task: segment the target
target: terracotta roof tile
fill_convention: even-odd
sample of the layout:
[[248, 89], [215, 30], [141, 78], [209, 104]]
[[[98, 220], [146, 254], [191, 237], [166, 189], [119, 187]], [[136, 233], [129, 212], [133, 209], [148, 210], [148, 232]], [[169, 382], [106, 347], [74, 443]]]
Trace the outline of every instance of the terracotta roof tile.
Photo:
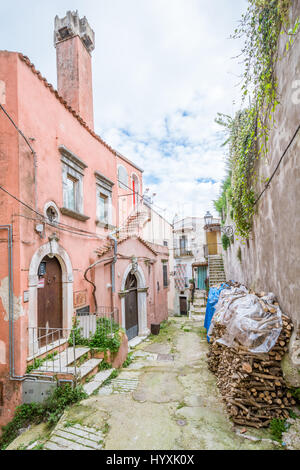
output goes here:
[[110, 146], [98, 135], [91, 129], [89, 127], [85, 121], [76, 112], [59, 94], [52, 85], [48, 82], [46, 78], [42, 76], [41, 72], [37, 70], [34, 65], [27, 56], [25, 56], [21, 53], [19, 53], [19, 57], [22, 61], [26, 63], [26, 64], [39, 79], [44, 82], [45, 86], [50, 90], [63, 105], [67, 110], [71, 112], [74, 116], [87, 131], [96, 139], [100, 142], [113, 153], [116, 155], [119, 153]]
[[[156, 257], [158, 253], [152, 248], [151, 243], [148, 242], [143, 239], [142, 237], [138, 236], [128, 236], [120, 240], [118, 240], [118, 245], [122, 244], [123, 243], [131, 238], [137, 239], [138, 240], [143, 244], [144, 244]], [[113, 249], [113, 247], [107, 247], [105, 250], [101, 249], [101, 248], [96, 250], [96, 252], [100, 258], [101, 257], [103, 256]]]

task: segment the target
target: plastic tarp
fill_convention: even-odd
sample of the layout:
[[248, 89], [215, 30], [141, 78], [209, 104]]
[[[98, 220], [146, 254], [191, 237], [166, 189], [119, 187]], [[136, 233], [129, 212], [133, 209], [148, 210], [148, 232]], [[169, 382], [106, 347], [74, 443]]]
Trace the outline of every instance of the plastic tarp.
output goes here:
[[255, 295], [250, 293], [243, 285], [238, 288], [233, 288], [224, 290], [220, 293], [218, 302], [215, 308], [215, 313], [213, 319], [210, 323], [210, 327], [207, 335], [211, 335], [215, 322], [226, 326], [226, 331], [222, 338], [217, 340], [219, 343], [229, 347], [234, 347], [238, 342], [250, 352], [255, 353], [268, 353], [275, 345], [282, 329], [282, 313], [278, 305], [274, 306], [276, 299], [275, 295], [271, 293], [264, 297], [260, 298]]
[[[216, 306], [219, 300], [220, 295], [223, 290], [228, 287], [224, 282], [219, 288], [215, 288], [215, 287], [210, 288], [208, 297], [207, 302], [205, 318], [204, 326], [206, 329], [208, 333], [209, 331], [210, 325], [215, 312]], [[210, 341], [209, 334], [207, 335], [207, 339], [208, 343]]]

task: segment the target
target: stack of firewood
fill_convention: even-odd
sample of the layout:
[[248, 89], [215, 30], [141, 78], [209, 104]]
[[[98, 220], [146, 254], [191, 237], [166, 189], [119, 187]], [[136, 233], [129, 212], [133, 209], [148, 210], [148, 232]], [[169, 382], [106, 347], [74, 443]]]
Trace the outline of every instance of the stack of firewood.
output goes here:
[[289, 409], [296, 403], [286, 387], [281, 368], [281, 360], [287, 350], [293, 327], [291, 320], [286, 316], [282, 314], [283, 328], [276, 344], [268, 353], [258, 354], [251, 353], [241, 345], [237, 343], [232, 349], [216, 342], [225, 334], [226, 327], [216, 323], [210, 338], [208, 361], [209, 368], [217, 377], [217, 383], [228, 411], [234, 423], [245, 426], [250, 426], [258, 428], [267, 427], [274, 418], [284, 419], [289, 417]]

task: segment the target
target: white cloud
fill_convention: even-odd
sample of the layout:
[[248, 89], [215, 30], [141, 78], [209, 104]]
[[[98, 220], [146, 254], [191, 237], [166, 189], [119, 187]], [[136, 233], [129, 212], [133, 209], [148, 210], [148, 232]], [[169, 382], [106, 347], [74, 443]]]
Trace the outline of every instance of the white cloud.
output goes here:
[[0, 38], [3, 49], [18, 50], [26, 54], [52, 83], [56, 84], [55, 53], [52, 42], [54, 15], [64, 15], [67, 10], [78, 9], [81, 16], [86, 15], [96, 34], [96, 48], [93, 55], [94, 101], [96, 131], [118, 150], [144, 169], [145, 186], [157, 193], [155, 200], [158, 207], [167, 208], [169, 218], [179, 211], [184, 211], [184, 215], [202, 216], [207, 209], [213, 210], [212, 200], [217, 197], [224, 174], [224, 149], [220, 149], [221, 131], [214, 121], [217, 112], [233, 113], [235, 108], [232, 103], [238, 97], [237, 76], [240, 72], [238, 62], [230, 59], [240, 52], [240, 43], [228, 39], [247, 4], [246, 0], [128, 0], [87, 0], [83, 3], [79, 0], [57, 0], [46, 2], [12, 0], [3, 7], [4, 23], [1, 27]]

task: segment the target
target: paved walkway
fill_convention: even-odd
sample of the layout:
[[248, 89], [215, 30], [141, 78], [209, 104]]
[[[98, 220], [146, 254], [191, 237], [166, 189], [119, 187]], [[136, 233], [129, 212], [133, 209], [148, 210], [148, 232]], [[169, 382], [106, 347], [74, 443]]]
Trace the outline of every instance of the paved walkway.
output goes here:
[[206, 354], [208, 350], [203, 323], [204, 315], [197, 315], [192, 318], [170, 318], [168, 326], [162, 329], [160, 335], [144, 341], [133, 350], [133, 362], [108, 384], [102, 387], [89, 398], [74, 406], [66, 412], [56, 428], [43, 445], [45, 449], [57, 449], [160, 450], [231, 449], [270, 449], [275, 448], [266, 430], [258, 431], [250, 428], [242, 435], [229, 419], [217, 389], [215, 377], [208, 371]]
[[[59, 425], [59, 431], [53, 431], [65, 439], [69, 431], [73, 440], [67, 443], [70, 449], [70, 442], [74, 442], [73, 449], [84, 445], [84, 433], [77, 441], [74, 432], [74, 424], [79, 431], [81, 425], [94, 430], [93, 442], [98, 444], [91, 445], [91, 433], [86, 436], [86, 447], [125, 450], [157, 449], [166, 450], [219, 449], [268, 449], [274, 447], [266, 431], [247, 430], [246, 437], [238, 436], [239, 430], [232, 425], [225, 411], [216, 386], [215, 377], [208, 371], [206, 362], [207, 344], [203, 327], [203, 314], [192, 318], [171, 318], [166, 328], [162, 329], [160, 335], [137, 346], [133, 353], [134, 360], [128, 368], [122, 370], [116, 379], [99, 390], [97, 394], [75, 406], [66, 413]], [[66, 422], [71, 427], [64, 427]], [[63, 436], [61, 430], [64, 426]]]

